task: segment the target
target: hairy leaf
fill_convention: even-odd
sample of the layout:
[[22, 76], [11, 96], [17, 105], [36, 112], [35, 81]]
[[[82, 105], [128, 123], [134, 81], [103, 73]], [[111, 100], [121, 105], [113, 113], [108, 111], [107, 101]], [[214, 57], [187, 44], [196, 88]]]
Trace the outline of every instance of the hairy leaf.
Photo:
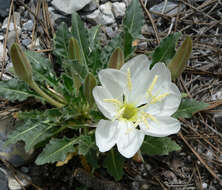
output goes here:
[[202, 110], [207, 108], [209, 105], [209, 104], [202, 102], [197, 101], [193, 99], [182, 99], [181, 103], [176, 113], [174, 113], [173, 117], [177, 118], [181, 117], [182, 118], [191, 118], [193, 114], [194, 114]]
[[135, 38], [140, 34], [142, 25], [144, 24], [144, 18], [143, 11], [140, 4], [139, 0], [132, 0], [131, 3], [128, 8], [127, 8], [125, 17], [123, 23], [124, 27], [128, 28], [129, 32]]
[[78, 150], [78, 154], [83, 155], [85, 156], [93, 146], [95, 146], [94, 142], [92, 141], [92, 137], [90, 136], [80, 136], [79, 139], [78, 144], [79, 142]]
[[75, 152], [75, 148], [74, 145], [77, 144], [78, 140], [78, 138], [74, 138], [70, 139], [66, 137], [65, 137], [62, 139], [54, 138], [50, 140], [49, 144], [47, 144], [41, 153], [37, 158], [35, 162], [38, 165], [42, 165], [48, 163], [53, 163], [57, 161], [64, 161], [66, 158], [68, 153]]
[[17, 100], [18, 101], [23, 101], [30, 97], [33, 97], [39, 100], [43, 103], [46, 101], [44, 99], [29, 88], [28, 85], [24, 84], [26, 83], [15, 78], [7, 81], [0, 81], [0, 96], [8, 100], [13, 102]]
[[153, 55], [152, 56], [152, 63], [150, 67], [151, 68], [158, 62], [163, 62], [167, 64], [170, 59], [172, 59], [176, 52], [175, 50], [177, 42], [181, 34], [179, 33], [173, 33], [175, 34], [171, 34], [162, 40], [161, 41], [159, 45], [154, 51]]
[[61, 23], [57, 29], [54, 39], [54, 51], [53, 51], [55, 55], [59, 56], [57, 57], [67, 58], [68, 56], [68, 43], [71, 36], [71, 35], [66, 24], [65, 23]]
[[124, 172], [123, 171], [123, 167], [125, 159], [125, 158], [120, 155], [117, 151], [112, 150], [107, 153], [109, 154], [107, 154], [103, 164], [104, 167], [107, 168], [108, 173], [115, 178], [116, 181], [121, 180], [122, 177]]
[[171, 152], [180, 150], [180, 146], [174, 141], [173, 141], [168, 137], [156, 137], [146, 136], [142, 146], [141, 149], [142, 153], [145, 154], [152, 156], [153, 155], [167, 155]]
[[89, 54], [89, 44], [90, 46], [88, 39], [88, 31], [85, 29], [84, 24], [81, 20], [80, 16], [75, 12], [74, 12], [72, 16], [72, 34], [77, 41], [78, 41], [80, 49], [82, 59], [85, 65], [87, 65], [87, 58]]
[[192, 39], [188, 36], [185, 40], [181, 46], [177, 51], [175, 55], [171, 61], [168, 65], [168, 67], [171, 72], [172, 80], [174, 80], [180, 76], [183, 71], [188, 60], [191, 54], [192, 50]]

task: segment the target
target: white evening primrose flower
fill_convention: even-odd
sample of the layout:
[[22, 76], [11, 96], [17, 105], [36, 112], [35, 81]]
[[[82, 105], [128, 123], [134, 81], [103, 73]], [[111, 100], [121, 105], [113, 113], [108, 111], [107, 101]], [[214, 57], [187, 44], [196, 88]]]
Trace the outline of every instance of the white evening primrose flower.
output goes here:
[[96, 143], [99, 148], [100, 152], [105, 152], [111, 149], [116, 144], [119, 152], [125, 157], [128, 158], [134, 156], [141, 146], [145, 135], [157, 137], [162, 137], [177, 133], [181, 127], [179, 121], [171, 117], [171, 115], [176, 112], [181, 100], [181, 95], [176, 85], [171, 82], [171, 75], [164, 63], [158, 63], [150, 70], [149, 68], [151, 63], [145, 55], [138, 55], [123, 65], [120, 70], [114, 69], [104, 69], [99, 72], [99, 79], [101, 83], [101, 86], [96, 86], [93, 90], [93, 95], [96, 103], [99, 109], [108, 120], [100, 120], [96, 129]]

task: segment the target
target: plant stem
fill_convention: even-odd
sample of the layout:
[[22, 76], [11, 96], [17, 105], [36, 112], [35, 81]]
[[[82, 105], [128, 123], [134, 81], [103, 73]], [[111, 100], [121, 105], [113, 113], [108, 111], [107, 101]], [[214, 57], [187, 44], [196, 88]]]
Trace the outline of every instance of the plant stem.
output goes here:
[[64, 106], [64, 104], [62, 104], [56, 101], [45, 93], [45, 92], [41, 90], [37, 84], [33, 81], [28, 84], [40, 95], [44, 98], [45, 98], [46, 101], [52, 105], [56, 106], [56, 107], [60, 108]]

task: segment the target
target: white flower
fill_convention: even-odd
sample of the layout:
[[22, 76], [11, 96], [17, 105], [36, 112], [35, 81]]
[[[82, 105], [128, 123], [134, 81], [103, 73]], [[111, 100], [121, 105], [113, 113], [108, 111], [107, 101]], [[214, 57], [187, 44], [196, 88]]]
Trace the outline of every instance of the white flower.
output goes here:
[[181, 127], [179, 121], [171, 117], [171, 115], [176, 112], [181, 100], [181, 95], [176, 85], [171, 82], [171, 73], [163, 63], [159, 63], [155, 64], [151, 71], [149, 70], [150, 62], [145, 55], [140, 55], [135, 57], [122, 66], [121, 70], [113, 69], [104, 69], [99, 72], [99, 79], [102, 85], [103, 86], [96, 86], [93, 90], [93, 95], [96, 103], [99, 109], [108, 120], [100, 120], [96, 129], [96, 143], [99, 148], [100, 152], [105, 152], [111, 149], [116, 143], [119, 152], [125, 157], [128, 158], [132, 157], [140, 148], [146, 135], [157, 137], [162, 137], [177, 133]]

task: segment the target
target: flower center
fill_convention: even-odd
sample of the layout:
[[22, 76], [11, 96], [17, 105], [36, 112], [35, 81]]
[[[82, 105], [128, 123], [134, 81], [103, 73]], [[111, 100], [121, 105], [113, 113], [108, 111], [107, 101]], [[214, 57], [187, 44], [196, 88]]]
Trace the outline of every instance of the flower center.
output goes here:
[[132, 104], [123, 104], [121, 109], [120, 110], [124, 109], [123, 110], [123, 113], [122, 113], [120, 118], [126, 119], [127, 120], [134, 121], [136, 118], [138, 111], [138, 109]]

